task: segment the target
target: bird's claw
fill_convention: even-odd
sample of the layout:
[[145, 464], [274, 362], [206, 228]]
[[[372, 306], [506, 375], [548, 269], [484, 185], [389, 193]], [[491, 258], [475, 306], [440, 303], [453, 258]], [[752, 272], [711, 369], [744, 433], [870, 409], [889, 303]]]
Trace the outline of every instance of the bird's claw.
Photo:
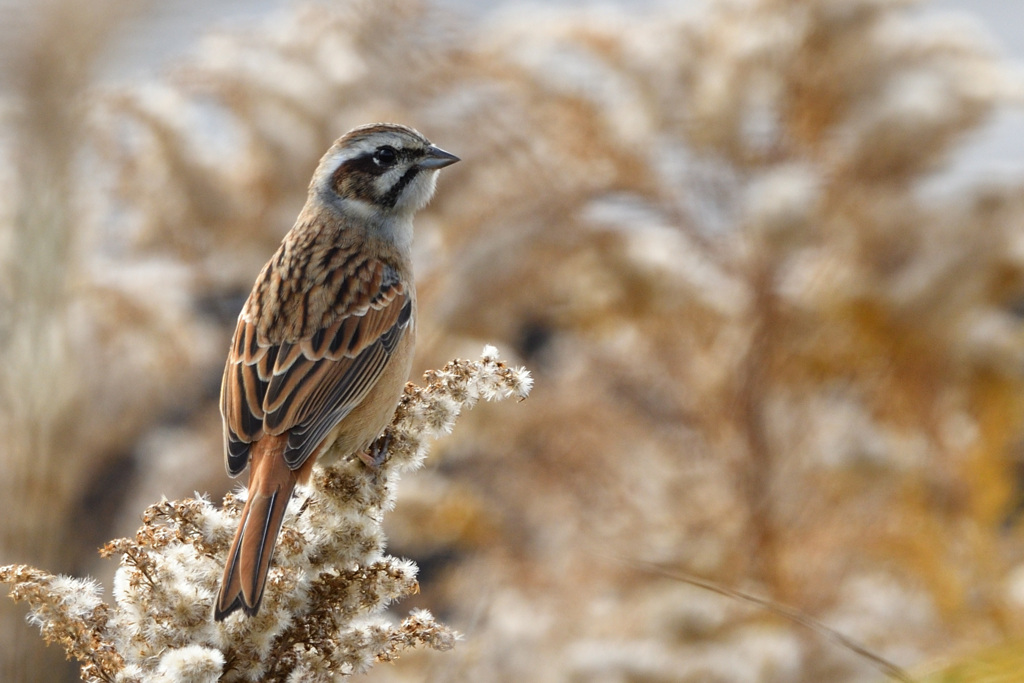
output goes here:
[[359, 452], [358, 456], [366, 466], [375, 472], [385, 463], [389, 455], [389, 448], [391, 441], [391, 435], [390, 431], [385, 431], [384, 434], [374, 441], [365, 451]]

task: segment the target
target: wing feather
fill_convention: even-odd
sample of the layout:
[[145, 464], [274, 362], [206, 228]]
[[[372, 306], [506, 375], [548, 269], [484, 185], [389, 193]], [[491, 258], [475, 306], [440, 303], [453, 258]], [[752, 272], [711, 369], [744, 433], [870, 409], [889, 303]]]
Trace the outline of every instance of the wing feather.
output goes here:
[[[225, 368], [221, 391], [221, 411], [224, 423], [225, 456], [228, 473], [234, 477], [244, 469], [249, 459], [249, 445], [263, 435], [264, 412], [262, 406], [262, 399], [269, 382], [269, 377], [260, 377], [259, 363], [247, 365], [244, 361], [246, 354], [247, 325], [240, 319], [232, 345], [232, 350]], [[270, 355], [268, 348], [259, 360], [265, 362]]]
[[289, 433], [288, 443], [284, 453], [285, 462], [293, 469], [299, 467], [304, 462], [332, 428], [346, 416], [367, 394], [389, 357], [382, 346], [375, 346], [366, 350], [356, 359], [352, 369], [353, 382], [346, 384], [338, 384], [329, 393], [325, 393], [321, 405], [334, 406], [333, 410], [323, 414], [321, 419], [306, 421], [295, 426]]
[[[257, 322], [240, 315], [222, 383], [221, 408], [225, 425], [225, 450], [229, 474], [236, 475], [246, 467], [251, 444], [265, 434], [289, 434], [284, 460], [294, 470], [304, 463], [328, 433], [363, 400], [377, 380], [411, 321], [412, 297], [391, 267], [373, 259], [360, 262], [346, 281], [337, 280], [335, 308], [320, 314], [320, 325], [296, 340], [274, 339], [272, 334], [260, 334]], [[319, 287], [313, 294], [322, 301], [324, 291]], [[306, 312], [306, 319], [317, 319]]]

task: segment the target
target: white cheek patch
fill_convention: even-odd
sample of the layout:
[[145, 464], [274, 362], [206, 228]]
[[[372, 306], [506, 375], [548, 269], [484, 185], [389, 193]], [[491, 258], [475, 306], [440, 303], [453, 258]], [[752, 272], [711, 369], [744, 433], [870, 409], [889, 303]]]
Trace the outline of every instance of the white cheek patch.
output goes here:
[[413, 211], [417, 211], [425, 206], [430, 200], [435, 192], [437, 176], [437, 170], [421, 170], [405, 190], [399, 199], [399, 203], [403, 204]]
[[399, 182], [406, 169], [401, 166], [396, 166], [378, 177], [374, 182], [374, 188], [378, 197], [383, 197]]

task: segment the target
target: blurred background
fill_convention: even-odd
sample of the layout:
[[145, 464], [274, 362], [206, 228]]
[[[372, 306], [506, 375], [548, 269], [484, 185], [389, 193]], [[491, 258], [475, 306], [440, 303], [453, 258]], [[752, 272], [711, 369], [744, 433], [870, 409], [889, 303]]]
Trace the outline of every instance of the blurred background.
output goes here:
[[[235, 484], [223, 472], [216, 395], [234, 319], [257, 273], [299, 211], [315, 162], [336, 136], [360, 123], [388, 120], [410, 124], [464, 160], [443, 174], [434, 203], [416, 221], [421, 327], [416, 374], [492, 344], [536, 375], [535, 392], [520, 405], [479, 406], [436, 446], [425, 470], [406, 477], [389, 523], [390, 551], [420, 564], [422, 591], [395, 611], [424, 606], [466, 635], [453, 652], [417, 654], [373, 668], [371, 681], [558, 681], [611, 683], [880, 681], [883, 675], [846, 649], [773, 614], [646, 569], [646, 562], [708, 578], [803, 611], [928, 681], [1015, 680], [1024, 658], [1024, 286], [1023, 4], [991, 1], [797, 0], [497, 4], [458, 0], [329, 3], [2, 0], [0, 15], [0, 563], [30, 563], [47, 570], [110, 579], [116, 564], [95, 555], [107, 538], [132, 534], [147, 503], [205, 492], [217, 498]], [[23, 621], [25, 608], [0, 601], [0, 682], [77, 680], [76, 672]]]

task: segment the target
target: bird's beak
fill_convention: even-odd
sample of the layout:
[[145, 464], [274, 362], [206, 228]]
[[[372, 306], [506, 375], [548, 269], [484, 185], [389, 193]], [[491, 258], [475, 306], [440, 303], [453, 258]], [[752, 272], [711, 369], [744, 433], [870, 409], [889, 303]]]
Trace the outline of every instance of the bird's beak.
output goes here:
[[460, 158], [437, 147], [432, 146], [427, 149], [427, 154], [417, 165], [423, 169], [439, 169], [451, 165], [460, 160]]

